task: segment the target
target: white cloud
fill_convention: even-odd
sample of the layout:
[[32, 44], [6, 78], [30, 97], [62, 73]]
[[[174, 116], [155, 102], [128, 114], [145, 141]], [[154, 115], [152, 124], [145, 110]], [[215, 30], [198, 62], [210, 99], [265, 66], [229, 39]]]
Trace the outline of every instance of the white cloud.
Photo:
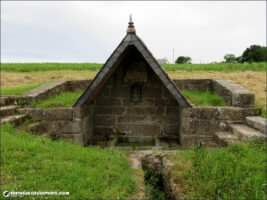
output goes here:
[[221, 61], [226, 53], [232, 53], [239, 55], [249, 46], [253, 44], [266, 45], [266, 2], [253, 2], [243, 1], [224, 2], [220, 1], [208, 2], [189, 2], [175, 1], [167, 2], [135, 1], [95, 2], [91, 1], [81, 2], [47, 2], [43, 1], [31, 2], [6, 2], [1, 2], [2, 6], [1, 11], [1, 53], [2, 61], [27, 62], [39, 61], [78, 62], [104, 62], [116, 47], [125, 35], [129, 16], [132, 12], [137, 32], [156, 58], [167, 57], [172, 62], [172, 49], [175, 48], [175, 57], [182, 55], [190, 56], [194, 62], [204, 62]]

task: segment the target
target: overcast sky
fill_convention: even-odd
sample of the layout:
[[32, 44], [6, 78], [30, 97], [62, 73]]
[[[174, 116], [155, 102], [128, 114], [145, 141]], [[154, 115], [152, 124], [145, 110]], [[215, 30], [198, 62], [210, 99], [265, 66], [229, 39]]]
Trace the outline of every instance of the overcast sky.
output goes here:
[[266, 46], [266, 1], [232, 1], [228, 2], [216, 1], [206, 1], [191, 2], [176, 1], [172, 2], [148, 1], [125, 2], [121, 1], [107, 2], [76, 2], [72, 1], [50, 2], [41, 1], [31, 2], [1, 2], [1, 62], [91, 62], [104, 63], [126, 34], [126, 30], [130, 13], [132, 13], [137, 35], [141, 38], [156, 58], [166, 57], [173, 62], [173, 48], [175, 57], [182, 56], [191, 56], [193, 63], [206, 63], [216, 61], [222, 61], [225, 54], [232, 53], [238, 56], [248, 47], [253, 44]]

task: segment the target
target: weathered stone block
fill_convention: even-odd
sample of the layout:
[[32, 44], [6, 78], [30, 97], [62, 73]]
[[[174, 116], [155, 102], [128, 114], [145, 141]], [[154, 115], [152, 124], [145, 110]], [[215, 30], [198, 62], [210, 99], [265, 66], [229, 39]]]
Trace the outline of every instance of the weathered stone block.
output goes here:
[[215, 120], [206, 120], [187, 118], [183, 118], [182, 121], [182, 133], [185, 135], [213, 135], [215, 131], [213, 130], [218, 130], [220, 122]]
[[211, 89], [211, 80], [209, 79], [175, 79], [177, 80], [173, 80], [173, 81], [180, 90], [200, 90], [204, 91], [208, 89]]
[[144, 99], [140, 102], [132, 102], [128, 97], [127, 99], [123, 99], [123, 105], [126, 106], [153, 106], [154, 104], [154, 99]]
[[118, 116], [117, 119], [117, 123], [131, 123], [136, 124], [137, 127], [140, 124], [159, 124], [164, 123], [164, 119], [165, 120], [163, 116], [153, 115], [147, 115], [135, 116], [131, 116], [125, 115], [127, 116]]
[[101, 92], [100, 92], [98, 96], [101, 97], [109, 97], [110, 95], [110, 91], [109, 93], [110, 88], [106, 87], [104, 87]]
[[94, 101], [96, 101], [96, 105], [99, 106], [121, 106], [122, 104], [120, 99], [118, 98], [98, 98]]
[[28, 109], [23, 109], [18, 112], [20, 112], [21, 111], [27, 114], [32, 118], [36, 120], [44, 120], [48, 121], [63, 120], [72, 120], [73, 118], [73, 108], [50, 108], [46, 109], [34, 108], [26, 108]]
[[99, 115], [97, 114], [103, 115], [107, 114], [122, 115], [125, 109], [124, 107], [100, 107], [96, 106], [95, 109], [96, 114]]
[[179, 107], [167, 107], [166, 110], [166, 116], [173, 115], [180, 115], [180, 111]]
[[94, 112], [94, 106], [92, 105], [85, 105], [87, 104], [83, 105], [82, 107], [75, 107], [71, 108], [73, 111], [73, 119], [83, 119], [85, 117], [89, 116], [93, 116]]
[[62, 134], [72, 134], [79, 133], [83, 131], [82, 128], [82, 124], [81, 122], [63, 121], [41, 121], [40, 124], [40, 128], [41, 132], [53, 133]]
[[[241, 107], [253, 107], [254, 105], [254, 94], [249, 91], [241, 86], [229, 80], [224, 80], [220, 79], [214, 80], [216, 79], [212, 80], [212, 91], [220, 95], [224, 98], [228, 105], [231, 105]], [[228, 98], [231, 97], [230, 99]]]
[[160, 98], [161, 96], [161, 88], [144, 87], [143, 87], [142, 92], [142, 97], [145, 98]]
[[95, 125], [98, 126], [98, 125], [101, 126], [114, 126], [116, 122], [115, 116], [109, 115], [102, 115], [100, 116], [96, 116], [95, 119]]
[[177, 102], [174, 98], [169, 98], [171, 99], [155, 99], [155, 106], [159, 106], [163, 107], [170, 106], [178, 107], [179, 106]]
[[126, 113], [126, 115], [130, 115], [134, 116], [139, 115], [163, 115], [164, 113], [164, 108], [160, 107], [148, 107], [144, 108], [140, 107], [128, 107]]
[[118, 87], [114, 88], [111, 88], [111, 96], [114, 97], [126, 97], [130, 98], [130, 88], [128, 87]]

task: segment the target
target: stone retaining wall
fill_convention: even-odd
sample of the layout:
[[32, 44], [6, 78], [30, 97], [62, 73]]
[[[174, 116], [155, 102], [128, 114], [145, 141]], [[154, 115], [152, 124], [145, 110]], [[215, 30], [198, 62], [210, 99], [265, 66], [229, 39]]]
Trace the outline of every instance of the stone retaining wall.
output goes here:
[[73, 140], [80, 144], [84, 145], [92, 141], [93, 131], [93, 124], [94, 106], [82, 106], [84, 107], [70, 108], [50, 108], [46, 109], [34, 108], [18, 109], [18, 112], [27, 114], [34, 120], [39, 120], [38, 129], [37, 127], [39, 133], [45, 133], [55, 139], [60, 139]]
[[260, 114], [260, 109], [247, 108], [227, 107], [203, 107], [201, 108], [191, 108], [183, 109], [181, 117], [180, 141], [183, 147], [188, 148], [193, 146], [206, 145], [211, 145], [215, 142], [214, 133], [220, 131], [229, 131], [229, 123], [239, 123], [245, 122], [245, 118], [248, 116], [254, 116]]

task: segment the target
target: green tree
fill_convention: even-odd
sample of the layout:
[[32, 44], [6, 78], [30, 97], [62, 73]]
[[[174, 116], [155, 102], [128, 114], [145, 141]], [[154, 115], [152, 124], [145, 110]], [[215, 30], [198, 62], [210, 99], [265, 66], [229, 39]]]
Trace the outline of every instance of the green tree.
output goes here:
[[178, 64], [191, 64], [191, 60], [193, 60], [189, 57], [185, 56], [180, 56], [176, 59], [175, 63]]
[[228, 63], [236, 63], [237, 61], [237, 59], [234, 54], [226, 54], [224, 57], [225, 62]]
[[266, 47], [258, 45], [252, 45], [244, 51], [241, 57], [241, 62], [250, 62], [248, 63], [257, 62], [266, 62]]

